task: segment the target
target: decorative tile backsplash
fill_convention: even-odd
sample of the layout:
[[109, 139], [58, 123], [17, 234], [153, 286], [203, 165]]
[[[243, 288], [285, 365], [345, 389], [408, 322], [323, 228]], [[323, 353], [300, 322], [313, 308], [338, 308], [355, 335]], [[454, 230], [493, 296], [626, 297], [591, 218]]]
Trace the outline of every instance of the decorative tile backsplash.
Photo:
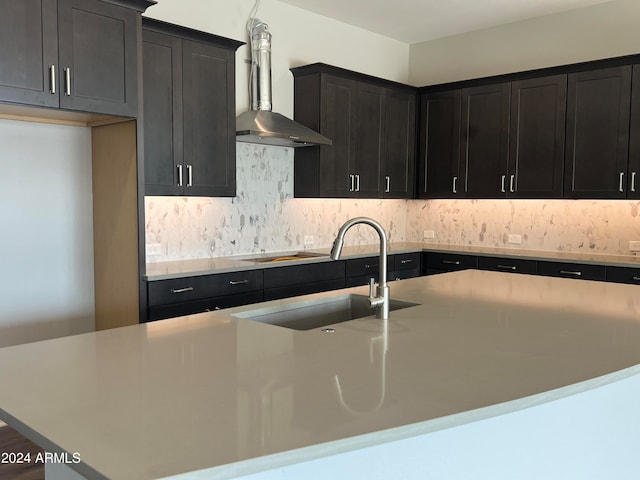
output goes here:
[[[629, 254], [629, 240], [640, 240], [640, 201], [622, 200], [429, 200], [429, 201], [408, 201], [406, 241], [423, 241], [424, 230], [435, 230], [435, 238], [431, 242], [446, 244], [489, 246], [572, 252], [587, 252], [607, 254]], [[521, 245], [514, 245], [508, 243], [508, 234], [521, 235]]]
[[[546, 200], [403, 200], [293, 199], [293, 149], [237, 143], [237, 196], [232, 198], [168, 197], [145, 197], [146, 244], [160, 244], [161, 255], [147, 256], [147, 262], [152, 262], [274, 252], [283, 252], [330, 247], [340, 226], [348, 219], [357, 216], [369, 216], [381, 222], [392, 242], [422, 242], [424, 230], [434, 230], [434, 243], [522, 248], [526, 249], [614, 254], [628, 254], [629, 240], [640, 240], [640, 201]], [[377, 243], [377, 235], [369, 226], [355, 226], [347, 236], [347, 246]], [[509, 234], [521, 235], [522, 245], [507, 244]], [[305, 246], [304, 237], [313, 235], [313, 245]]]

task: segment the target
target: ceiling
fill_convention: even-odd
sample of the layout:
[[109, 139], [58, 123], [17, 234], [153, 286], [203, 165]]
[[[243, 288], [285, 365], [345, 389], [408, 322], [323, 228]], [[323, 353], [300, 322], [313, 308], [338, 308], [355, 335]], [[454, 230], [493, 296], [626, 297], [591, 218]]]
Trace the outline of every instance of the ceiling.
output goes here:
[[374, 32], [411, 44], [496, 26], [535, 17], [547, 15], [608, 2], [613, 0], [392, 0], [279, 0], [282, 2]]

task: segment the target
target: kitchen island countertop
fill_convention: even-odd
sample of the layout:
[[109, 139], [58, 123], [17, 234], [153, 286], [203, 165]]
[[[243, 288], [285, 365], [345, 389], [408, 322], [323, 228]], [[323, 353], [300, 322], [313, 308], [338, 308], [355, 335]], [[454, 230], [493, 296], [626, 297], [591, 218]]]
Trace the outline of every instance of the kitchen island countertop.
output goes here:
[[391, 312], [388, 323], [371, 316], [334, 325], [334, 334], [317, 329], [299, 331], [240, 318], [252, 310], [278, 308], [350, 293], [366, 294], [366, 288], [346, 289], [0, 349], [0, 418], [42, 447], [55, 452], [79, 452], [82, 463], [69, 466], [89, 478], [150, 479], [208, 468], [207, 478], [230, 478], [300, 461], [300, 455], [312, 459], [457, 426], [556, 400], [640, 373], [640, 298], [638, 286], [470, 270], [394, 282], [390, 297], [419, 305]]

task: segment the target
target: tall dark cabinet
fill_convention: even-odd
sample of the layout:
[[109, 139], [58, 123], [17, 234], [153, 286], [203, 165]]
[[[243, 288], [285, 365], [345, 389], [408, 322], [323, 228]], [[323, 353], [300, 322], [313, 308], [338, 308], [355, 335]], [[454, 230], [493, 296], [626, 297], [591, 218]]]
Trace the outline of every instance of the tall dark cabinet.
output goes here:
[[501, 168], [505, 177], [506, 196], [510, 198], [561, 198], [563, 174], [567, 78], [566, 74], [526, 79], [512, 82], [511, 93], [510, 137], [508, 163]]
[[420, 106], [420, 140], [418, 162], [418, 198], [460, 198], [464, 196], [464, 172], [461, 168], [460, 155], [461, 113], [461, 93], [459, 89], [421, 95]]
[[509, 82], [482, 86], [463, 88], [461, 92], [462, 113], [461, 118], [461, 143], [462, 161], [465, 174], [463, 184], [459, 187], [464, 190], [466, 196], [472, 198], [495, 198], [507, 192], [507, 180], [502, 166], [506, 164], [508, 153], [510, 86]]
[[130, 117], [137, 116], [137, 12], [119, 4], [97, 0], [24, 0], [18, 1], [0, 0], [0, 45], [0, 101]]
[[294, 116], [296, 120], [331, 139], [333, 145], [297, 148], [295, 154], [294, 191], [295, 197], [392, 198], [410, 198], [413, 194], [413, 169], [415, 149], [415, 107], [416, 89], [323, 64], [314, 64], [292, 69], [294, 76]]
[[564, 196], [571, 198], [626, 198], [632, 67], [624, 66], [585, 71], [569, 74], [568, 85], [566, 143]]
[[631, 108], [630, 129], [629, 150], [628, 169], [626, 189], [628, 198], [636, 199], [640, 198], [640, 64], [634, 64], [632, 75], [632, 91]]
[[145, 149], [145, 194], [152, 195], [235, 196], [235, 50], [243, 43], [213, 35], [145, 18], [143, 24], [144, 137]]

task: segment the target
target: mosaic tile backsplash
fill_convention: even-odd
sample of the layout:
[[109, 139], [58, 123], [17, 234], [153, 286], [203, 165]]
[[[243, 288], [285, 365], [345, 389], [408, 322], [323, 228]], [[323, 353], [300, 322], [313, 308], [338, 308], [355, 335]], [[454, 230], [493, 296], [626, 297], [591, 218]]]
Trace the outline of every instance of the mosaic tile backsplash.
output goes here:
[[[640, 240], [640, 201], [542, 200], [410, 200], [293, 199], [293, 149], [237, 143], [237, 196], [232, 198], [168, 197], [145, 197], [146, 244], [160, 244], [161, 255], [147, 256], [147, 261], [152, 262], [274, 252], [286, 252], [330, 247], [340, 226], [348, 219], [357, 216], [370, 216], [381, 222], [392, 242], [422, 242], [425, 230], [433, 230], [436, 238], [427, 241], [443, 244], [490, 246], [559, 251], [628, 254], [629, 240]], [[367, 226], [356, 226], [347, 234], [346, 245], [359, 245], [377, 243], [377, 234]], [[522, 245], [507, 244], [508, 234], [521, 234]], [[305, 236], [313, 235], [313, 245], [305, 245]]]

